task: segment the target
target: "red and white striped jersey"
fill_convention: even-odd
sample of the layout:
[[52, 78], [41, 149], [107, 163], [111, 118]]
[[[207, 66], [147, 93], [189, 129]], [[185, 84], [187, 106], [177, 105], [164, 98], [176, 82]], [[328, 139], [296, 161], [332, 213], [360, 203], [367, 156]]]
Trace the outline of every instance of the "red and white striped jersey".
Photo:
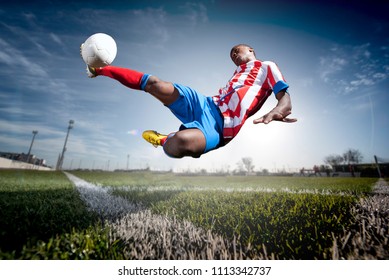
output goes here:
[[288, 85], [280, 71], [275, 63], [270, 61], [263, 61], [255, 60], [238, 66], [232, 77], [224, 88], [219, 89], [219, 95], [213, 97], [214, 102], [219, 108], [224, 118], [224, 124], [223, 135], [225, 144], [232, 140], [238, 133], [246, 120], [260, 109], [272, 92], [276, 94], [281, 90], [287, 89]]

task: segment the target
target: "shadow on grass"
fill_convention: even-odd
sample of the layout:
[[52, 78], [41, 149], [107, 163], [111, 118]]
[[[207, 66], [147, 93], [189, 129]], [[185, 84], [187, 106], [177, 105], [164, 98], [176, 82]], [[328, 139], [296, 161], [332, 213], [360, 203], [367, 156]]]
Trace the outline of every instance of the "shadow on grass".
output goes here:
[[87, 211], [76, 190], [71, 188], [56, 188], [51, 190], [26, 190], [4, 191], [0, 192], [0, 207], [1, 211], [0, 220], [0, 258], [2, 258], [1, 253], [19, 258], [23, 247], [32, 247], [36, 245], [38, 241], [45, 241], [53, 237], [74, 231], [81, 231], [97, 223], [97, 218], [91, 213]]

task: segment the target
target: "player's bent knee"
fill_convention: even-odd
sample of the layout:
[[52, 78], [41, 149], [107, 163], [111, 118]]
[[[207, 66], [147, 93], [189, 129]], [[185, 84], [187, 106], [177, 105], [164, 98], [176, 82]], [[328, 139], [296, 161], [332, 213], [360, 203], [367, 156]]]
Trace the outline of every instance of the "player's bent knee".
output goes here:
[[178, 156], [178, 155], [172, 153], [169, 149], [165, 148], [165, 145], [163, 149], [166, 155], [171, 158], [175, 158], [179, 159], [177, 158], [182, 158], [182, 156]]
[[[172, 158], [181, 158], [183, 157], [182, 152], [180, 152], [175, 146], [174, 148], [174, 143], [170, 141], [167, 141], [163, 147], [163, 149], [166, 155]], [[170, 138], [169, 140], [171, 140]]]
[[203, 152], [205, 147], [203, 147], [202, 142], [195, 139], [191, 133], [181, 131], [178, 132], [166, 142], [163, 148], [166, 154], [171, 157], [176, 158], [181, 158], [186, 156], [190, 156], [196, 158], [200, 157]]

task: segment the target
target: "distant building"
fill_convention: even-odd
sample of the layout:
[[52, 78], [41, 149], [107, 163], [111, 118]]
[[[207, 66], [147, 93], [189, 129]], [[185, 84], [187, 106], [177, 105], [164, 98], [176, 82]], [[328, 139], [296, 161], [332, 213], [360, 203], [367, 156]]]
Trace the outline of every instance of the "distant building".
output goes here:
[[12, 160], [24, 162], [29, 163], [35, 165], [44, 166], [46, 167], [46, 161], [47, 160], [38, 158], [34, 155], [32, 154], [31, 153], [29, 157], [27, 154], [23, 153], [2, 152], [1, 152], [0, 153], [0, 157]]
[[[377, 168], [377, 164], [371, 163], [364, 163], [362, 164], [339, 165], [335, 166], [334, 167], [333, 173], [340, 172], [356, 173], [360, 174], [360, 177], [379, 177], [379, 173]], [[379, 163], [378, 166], [379, 169], [382, 177], [388, 177], [389, 175], [389, 163]]]

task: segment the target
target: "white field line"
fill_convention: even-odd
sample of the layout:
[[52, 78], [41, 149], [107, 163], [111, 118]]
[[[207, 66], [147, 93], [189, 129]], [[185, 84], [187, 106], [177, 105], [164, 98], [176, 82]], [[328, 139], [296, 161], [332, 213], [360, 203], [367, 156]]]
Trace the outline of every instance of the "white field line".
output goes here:
[[102, 220], [107, 220], [112, 221], [117, 219], [127, 214], [132, 212], [136, 212], [142, 209], [141, 205], [136, 205], [121, 197], [110, 194], [109, 189], [97, 186], [91, 183], [85, 181], [71, 174], [64, 172], [71, 182], [72, 181], [78, 191], [79, 191], [81, 199], [85, 202], [89, 210], [94, 212], [98, 214]]
[[[182, 186], [184, 187], [170, 186], [150, 186], [144, 187], [124, 186], [119, 187], [115, 187], [116, 190], [123, 191], [143, 191], [147, 192], [162, 191], [217, 191], [230, 193], [233, 192], [252, 192], [275, 193], [277, 192], [280, 193], [305, 194], [335, 195], [345, 196], [352, 195], [347, 192], [340, 192], [328, 190], [312, 189], [293, 189], [285, 187], [283, 188], [259, 187], [241, 187], [237, 188], [225, 187], [190, 187]], [[106, 188], [112, 188], [111, 186]]]
[[[278, 193], [306, 194], [334, 195], [345, 196], [355, 196], [349, 192], [345, 191], [338, 191], [319, 189], [295, 189], [286, 187], [280, 188], [276, 188], [264, 186], [250, 187], [232, 187], [214, 186], [210, 187], [206, 186], [143, 186], [125, 186], [114, 187], [117, 190], [125, 192], [128, 191], [142, 191], [146, 192], [163, 191], [210, 191], [233, 192], [254, 192], [273, 193], [280, 192]], [[387, 182], [383, 179], [379, 179], [373, 187], [373, 194], [378, 194], [380, 193], [385, 194], [389, 194], [389, 187]], [[109, 189], [113, 188], [113, 187], [107, 186], [105, 187]]]
[[374, 194], [389, 194], [389, 184], [383, 179], [379, 179], [375, 185], [373, 191]]
[[[152, 214], [151, 212], [120, 197], [111, 194], [112, 188], [104, 188], [85, 181], [69, 173], [65, 173], [74, 184], [90, 210], [99, 214], [102, 219], [109, 221], [108, 225], [113, 229], [112, 236], [114, 240], [119, 238], [125, 242], [127, 246], [126, 254], [129, 259], [212, 259], [242, 259], [242, 252], [235, 250], [235, 245], [219, 236], [203, 229], [196, 227], [188, 221], [183, 222], [166, 216]], [[388, 211], [389, 205], [388, 199], [389, 187], [385, 181], [379, 180], [375, 186], [373, 200], [361, 200], [361, 204], [370, 211], [377, 211], [377, 205], [381, 207], [380, 211]], [[300, 191], [283, 189], [283, 191], [295, 193], [323, 193], [316, 190]], [[259, 190], [247, 187], [246, 191], [250, 192], [254, 191], [275, 192], [280, 190], [265, 188]], [[171, 188], [161, 187], [154, 187], [141, 190], [171, 190]], [[227, 191], [243, 191], [231, 188]], [[234, 251], [231, 256], [230, 249], [232, 245]], [[123, 187], [122, 190], [130, 190], [130, 187]], [[216, 189], [225, 191], [222, 187]], [[201, 191], [205, 188], [196, 188]], [[268, 256], [261, 255], [262, 259]], [[176, 188], [181, 190], [184, 188]]]
[[383, 179], [379, 179], [375, 185], [372, 192], [372, 196], [365, 198], [361, 199], [360, 203], [359, 203], [361, 208], [362, 207], [369, 213], [376, 213], [378, 212], [384, 214], [382, 215], [388, 217], [389, 211], [389, 186], [387, 182]]
[[[108, 222], [108, 225], [113, 229], [111, 237], [115, 240], [119, 238], [125, 242], [127, 248], [125, 253], [128, 259], [213, 259], [242, 259], [242, 252], [235, 249], [235, 241], [231, 243], [220, 236], [211, 232], [195, 226], [190, 222], [186, 221], [180, 221], [176, 219], [165, 216], [152, 214], [151, 211], [131, 203], [121, 197], [112, 195], [108, 189], [87, 182], [71, 174], [64, 172], [73, 183], [90, 210], [99, 214], [101, 218]], [[234, 249], [233, 255], [229, 249], [232, 245]]]

